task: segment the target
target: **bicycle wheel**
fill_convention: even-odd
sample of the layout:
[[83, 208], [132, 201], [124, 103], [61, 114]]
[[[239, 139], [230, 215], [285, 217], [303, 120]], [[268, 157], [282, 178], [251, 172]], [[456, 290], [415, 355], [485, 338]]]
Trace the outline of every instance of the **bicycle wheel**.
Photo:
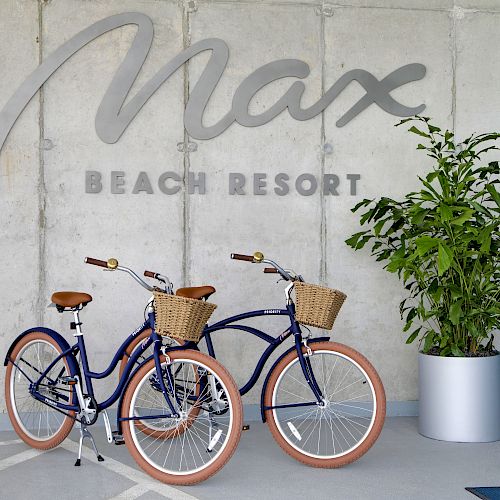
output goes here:
[[[129, 451], [140, 467], [153, 477], [163, 482], [171, 484], [193, 484], [205, 480], [220, 470], [233, 454], [239, 441], [242, 425], [242, 406], [239, 391], [234, 381], [225, 368], [212, 358], [202, 353], [191, 350], [169, 352], [170, 364], [166, 364], [166, 358], [162, 355], [162, 375], [167, 386], [166, 369], [174, 375], [174, 391], [180, 401], [179, 413], [181, 418], [175, 419], [160, 416], [170, 414], [170, 410], [159, 389], [157, 374], [154, 359], [147, 362], [132, 379], [124, 395], [121, 417], [127, 419], [122, 424], [123, 435]], [[158, 427], [163, 421], [170, 439], [164, 439], [146, 432], [143, 423], [147, 420]], [[193, 420], [192, 407], [198, 408], [197, 418]], [[157, 417], [150, 420], [143, 417]], [[174, 397], [171, 402], [176, 405]]]
[[[23, 441], [32, 447], [44, 450], [52, 448], [60, 444], [70, 432], [74, 423], [74, 412], [70, 412], [66, 415], [56, 410], [52, 407], [35, 399], [29, 392], [30, 382], [29, 378], [35, 382], [62, 351], [57, 342], [46, 333], [38, 332], [32, 332], [21, 339], [12, 352], [11, 359], [16, 363], [17, 367], [9, 363], [6, 371], [5, 386], [6, 404], [9, 417], [15, 431]], [[39, 387], [39, 393], [53, 400], [60, 400], [65, 403], [72, 402], [72, 386], [61, 384], [61, 378], [71, 375], [66, 358], [62, 358], [54, 365], [42, 381]]]
[[385, 392], [381, 381], [376, 371], [366, 358], [348, 346], [331, 342], [320, 342], [309, 345], [313, 354], [307, 357], [319, 387], [323, 395], [323, 406], [318, 404], [280, 408], [273, 408], [278, 405], [298, 405], [317, 401], [304, 377], [296, 350], [292, 351], [281, 360], [272, 372], [264, 396], [264, 405], [272, 408], [265, 411], [266, 419], [272, 435], [285, 452], [294, 458], [310, 466], [329, 468], [339, 467], [355, 461], [369, 450], [380, 434], [385, 418]]
[[[170, 422], [166, 421], [156, 422], [149, 420], [141, 421], [142, 429], [143, 432], [152, 436], [163, 439], [168, 439], [184, 431], [183, 429], [190, 426], [199, 413], [200, 408], [196, 406], [192, 406], [189, 414], [190, 418], [186, 420], [184, 427], [179, 428]], [[119, 377], [120, 379], [126, 366], [132, 354], [151, 334], [151, 329], [147, 329], [135, 338], [130, 344], [120, 362], [119, 371]], [[151, 345], [140, 355], [137, 361], [137, 367], [148, 358], [153, 355], [153, 345]], [[168, 346], [176, 346], [180, 345], [177, 340], [169, 338], [164, 338]], [[160, 392], [155, 396], [160, 406], [164, 403], [163, 396]]]

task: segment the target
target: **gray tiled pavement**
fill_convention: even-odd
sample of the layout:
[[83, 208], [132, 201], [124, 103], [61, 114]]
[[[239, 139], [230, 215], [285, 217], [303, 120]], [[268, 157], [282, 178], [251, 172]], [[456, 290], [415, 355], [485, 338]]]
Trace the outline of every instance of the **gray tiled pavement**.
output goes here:
[[[287, 457], [274, 442], [266, 426], [252, 421], [250, 431], [243, 433], [237, 453], [221, 472], [204, 483], [192, 487], [172, 488], [156, 482], [140, 472], [124, 446], [107, 445], [103, 427], [96, 427], [94, 434], [101, 452], [108, 460], [99, 464], [89, 449], [85, 449], [82, 467], [74, 468], [74, 442], [67, 440], [62, 447], [34, 456], [30, 449], [22, 443], [14, 442], [17, 438], [13, 432], [0, 432], [0, 499], [66, 500], [123, 498], [127, 499], [196, 498], [201, 500], [224, 499], [379, 499], [475, 499], [472, 495], [463, 490], [465, 486], [500, 486], [500, 443], [471, 444], [449, 443], [430, 440], [418, 435], [416, 418], [408, 417], [388, 418], [380, 439], [371, 450], [357, 462], [341, 469], [330, 470], [309, 468]], [[9, 466], [10, 461], [20, 461], [16, 464]], [[70, 436], [76, 441], [76, 432]]]

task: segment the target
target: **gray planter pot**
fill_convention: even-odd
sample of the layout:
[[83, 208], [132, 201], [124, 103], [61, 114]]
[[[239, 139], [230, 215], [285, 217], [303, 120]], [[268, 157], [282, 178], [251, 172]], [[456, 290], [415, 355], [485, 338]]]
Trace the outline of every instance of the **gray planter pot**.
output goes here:
[[419, 432], [423, 435], [437, 440], [464, 442], [487, 442], [500, 440], [500, 355], [480, 358], [458, 358], [433, 356], [419, 353]]

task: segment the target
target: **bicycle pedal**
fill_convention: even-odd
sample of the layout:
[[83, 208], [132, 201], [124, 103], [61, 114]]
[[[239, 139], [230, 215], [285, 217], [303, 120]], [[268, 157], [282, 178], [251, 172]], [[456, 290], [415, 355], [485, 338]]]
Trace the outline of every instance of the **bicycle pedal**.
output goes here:
[[116, 431], [113, 431], [112, 435], [113, 441], [115, 445], [124, 445], [125, 443], [123, 436]]
[[246, 431], [250, 430], [250, 425], [248, 424], [246, 424], [242, 426], [242, 431]]
[[60, 378], [61, 383], [65, 385], [75, 385], [78, 381], [79, 380], [75, 377], [67, 376]]

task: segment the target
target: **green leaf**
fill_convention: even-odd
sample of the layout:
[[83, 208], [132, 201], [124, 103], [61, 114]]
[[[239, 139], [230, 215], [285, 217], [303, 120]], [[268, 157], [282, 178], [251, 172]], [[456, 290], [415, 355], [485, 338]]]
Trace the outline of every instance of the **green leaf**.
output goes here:
[[440, 208], [441, 220], [443, 221], [447, 221], [451, 219], [452, 219], [453, 215], [452, 209], [447, 205], [445, 204], [440, 204]]
[[451, 284], [446, 287], [450, 290], [452, 300], [455, 300], [462, 297], [463, 295], [464, 290], [461, 287], [454, 284]]
[[453, 325], [458, 325], [462, 316], [462, 306], [463, 300], [458, 300], [451, 305], [450, 310], [449, 317]]
[[500, 206], [500, 195], [496, 189], [494, 185], [490, 184], [489, 183], [486, 187], [487, 191], [489, 192], [493, 199], [496, 203], [499, 208]]
[[430, 183], [431, 182], [438, 176], [439, 172], [439, 171], [436, 170], [429, 173], [426, 177], [426, 181]]
[[440, 356], [448, 356], [449, 353], [450, 355], [451, 350], [452, 349], [448, 346], [447, 346], [441, 350]]
[[425, 338], [423, 350], [424, 353], [428, 352], [434, 344], [434, 333], [432, 330], [430, 333], [429, 331], [425, 337]]
[[369, 232], [370, 231], [362, 231], [357, 233], [356, 233], [346, 240], [345, 241], [346, 244], [351, 247], [357, 249], [358, 240], [363, 236]]
[[442, 350], [448, 343], [449, 339], [449, 337], [447, 335], [443, 335], [441, 338], [440, 343], [439, 345]]
[[357, 211], [359, 208], [364, 207], [370, 204], [373, 200], [368, 199], [364, 199], [355, 205], [351, 210], [353, 213]]
[[493, 227], [488, 227], [481, 231], [477, 241], [481, 243], [480, 252], [484, 253], [488, 253], [490, 252], [491, 242], [491, 233], [493, 229]]
[[450, 139], [455, 135], [452, 132], [447, 130], [446, 132], [445, 130], [445, 140], [446, 142], [450, 141]]
[[386, 221], [387, 220], [382, 220], [376, 223], [374, 227], [374, 234], [377, 236], [379, 236], [380, 233]]
[[440, 242], [438, 246], [438, 275], [441, 276], [448, 270], [451, 265], [453, 261], [453, 251], [444, 243]]
[[436, 239], [429, 236], [423, 236], [421, 237], [416, 239], [415, 242], [417, 248], [417, 252], [419, 256], [423, 256], [431, 249], [438, 245], [439, 241], [439, 240]]
[[424, 137], [429, 138], [431, 136], [421, 131], [414, 126], [412, 126], [408, 131]]
[[404, 264], [404, 260], [402, 259], [397, 258], [392, 260], [391, 261], [386, 267], [386, 270], [389, 272], [394, 273], [398, 271]]
[[406, 344], [410, 344], [417, 338], [418, 334], [422, 328], [422, 326], [420, 326], [412, 332], [409, 336], [406, 341]]
[[486, 208], [488, 207], [484, 207], [478, 203], [472, 200], [469, 200], [469, 202], [476, 210], [477, 211], [489, 217], [491, 217], [491, 212]]
[[414, 214], [412, 218], [412, 223], [416, 225], [421, 225], [423, 224], [428, 213], [428, 210], [419, 208], [419, 209], [414, 211]]
[[455, 345], [457, 344], [453, 344], [451, 347], [451, 352], [452, 352], [454, 356], [459, 357], [464, 357], [464, 353]]
[[443, 291], [443, 287], [439, 287], [435, 290], [431, 292], [430, 293], [430, 294], [432, 298], [436, 303], [440, 301]]
[[463, 211], [462, 215], [450, 221], [451, 224], [458, 225], [462, 225], [471, 218], [471, 217], [474, 212], [473, 210], [469, 208], [465, 208]]

